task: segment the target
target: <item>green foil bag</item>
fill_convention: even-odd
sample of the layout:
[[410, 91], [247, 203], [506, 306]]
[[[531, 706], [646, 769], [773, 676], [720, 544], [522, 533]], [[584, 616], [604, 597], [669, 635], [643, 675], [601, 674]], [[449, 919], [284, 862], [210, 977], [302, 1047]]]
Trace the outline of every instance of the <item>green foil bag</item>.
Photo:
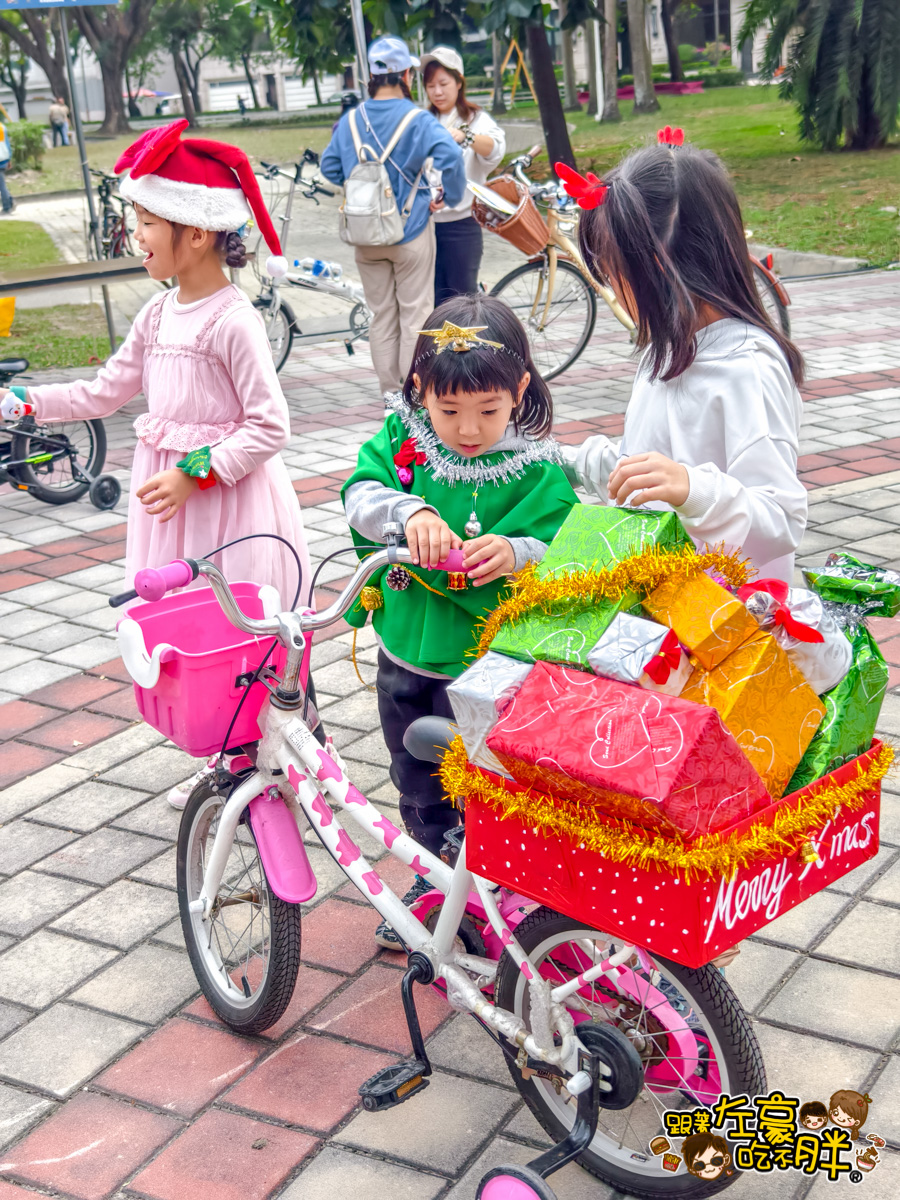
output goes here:
[[803, 574], [808, 586], [821, 596], [823, 600], [841, 604], [863, 606], [865, 616], [878, 616], [891, 618], [900, 613], [900, 574], [891, 570], [863, 563], [851, 555], [844, 552], [829, 554], [823, 569], [804, 569]]
[[786, 794], [799, 790], [870, 748], [888, 683], [888, 667], [872, 635], [864, 625], [860, 624], [851, 638], [853, 646], [853, 663], [847, 676], [838, 684], [820, 697], [826, 708], [825, 717], [787, 786]]
[[[572, 508], [537, 569], [538, 578], [548, 578], [557, 574], [583, 572], [608, 567], [653, 545], [671, 548], [692, 544], [675, 513], [595, 505], [579, 505]], [[631, 591], [617, 601], [603, 600], [591, 606], [561, 602], [549, 613], [536, 611], [503, 626], [491, 644], [491, 649], [524, 661], [538, 660], [563, 663], [589, 670], [588, 654], [619, 612], [640, 613], [640, 594]]]

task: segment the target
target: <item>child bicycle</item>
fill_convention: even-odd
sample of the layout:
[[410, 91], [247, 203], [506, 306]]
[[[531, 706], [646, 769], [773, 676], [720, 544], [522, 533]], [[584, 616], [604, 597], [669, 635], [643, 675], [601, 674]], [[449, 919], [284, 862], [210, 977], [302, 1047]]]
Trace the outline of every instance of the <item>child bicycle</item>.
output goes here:
[[[298, 823], [304, 816], [326, 849], [409, 950], [400, 990], [412, 1046], [411, 1058], [381, 1070], [359, 1088], [364, 1108], [377, 1112], [408, 1101], [429, 1084], [432, 1071], [416, 1012], [415, 986], [435, 986], [455, 1009], [469, 1013], [502, 1049], [514, 1084], [555, 1145], [525, 1166], [504, 1165], [487, 1172], [478, 1187], [479, 1200], [555, 1200], [547, 1177], [572, 1160], [617, 1189], [638, 1197], [705, 1198], [725, 1188], [735, 1177], [706, 1180], [666, 1172], [650, 1143], [665, 1136], [664, 1111], [711, 1105], [722, 1093], [758, 1095], [765, 1091], [765, 1073], [756, 1039], [736, 997], [715, 967], [688, 968], [554, 911], [469, 872], [461, 830], [449, 835], [439, 859], [398, 828], [349, 781], [338, 756], [323, 748], [313, 731], [318, 720], [309, 701], [311, 634], [346, 615], [372, 576], [391, 564], [412, 562], [389, 525], [385, 546], [362, 562], [338, 598], [324, 611], [281, 612], [272, 589], [228, 582], [212, 562], [185, 560], [137, 573], [134, 591], [110, 598], [114, 607], [139, 596], [148, 603], [131, 608], [119, 626], [120, 645], [145, 720], [194, 756], [240, 745], [243, 752], [196, 786], [183, 813], [177, 848], [177, 886], [184, 939], [201, 989], [220, 1019], [239, 1033], [259, 1033], [279, 1020], [292, 997], [300, 959], [301, 904], [313, 898], [317, 887]], [[346, 816], [433, 886], [413, 910], [407, 908], [367, 861], [337, 815]], [[424, 718], [407, 731], [407, 748], [423, 760], [436, 761], [453, 736], [453, 725], [439, 718]], [[437, 570], [461, 571], [463, 553], [453, 550]], [[210, 586], [164, 597], [202, 576]]]

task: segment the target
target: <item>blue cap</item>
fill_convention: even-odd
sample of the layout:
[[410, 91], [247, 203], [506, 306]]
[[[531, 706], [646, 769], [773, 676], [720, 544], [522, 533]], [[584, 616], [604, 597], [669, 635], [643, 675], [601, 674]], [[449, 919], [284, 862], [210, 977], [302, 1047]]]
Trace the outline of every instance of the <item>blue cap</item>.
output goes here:
[[411, 67], [419, 67], [419, 59], [411, 55], [405, 42], [397, 36], [387, 35], [376, 40], [368, 47], [368, 61], [370, 70], [374, 76], [393, 73], [402, 73]]

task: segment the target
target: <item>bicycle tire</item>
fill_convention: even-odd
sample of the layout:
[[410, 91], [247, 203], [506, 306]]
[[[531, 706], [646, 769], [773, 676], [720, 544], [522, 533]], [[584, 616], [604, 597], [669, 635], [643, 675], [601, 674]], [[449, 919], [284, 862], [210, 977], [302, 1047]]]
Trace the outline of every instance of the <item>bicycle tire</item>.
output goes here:
[[[653, 963], [689, 1002], [702, 1021], [700, 1032], [718, 1068], [721, 1090], [733, 1096], [765, 1094], [766, 1080], [760, 1049], [747, 1017], [723, 975], [712, 966], [690, 969], [652, 952]], [[601, 1109], [599, 1129], [590, 1147], [577, 1160], [582, 1167], [611, 1186], [643, 1200], [675, 1197], [679, 1200], [697, 1200], [717, 1194], [740, 1176], [736, 1174], [705, 1182], [689, 1175], [674, 1175], [663, 1171], [647, 1146], [622, 1149], [625, 1135], [621, 1137], [617, 1163], [602, 1154], [604, 1138], [612, 1147], [616, 1139], [600, 1132], [605, 1119], [615, 1125], [620, 1113]], [[542, 906], [527, 916], [514, 932], [525, 953], [536, 955], [538, 968], [553, 951], [580, 939], [600, 938], [605, 942], [622, 942]], [[551, 1084], [535, 1077], [525, 1080], [514, 1061], [506, 1061], [515, 1084], [530, 1111], [555, 1143], [569, 1133], [574, 1113], [556, 1093]], [[495, 1004], [527, 1020], [525, 979], [507, 950], [500, 961], [495, 996]], [[621, 1112], [621, 1118], [636, 1136], [631, 1114], [651, 1091], [645, 1085], [635, 1104]], [[644, 1033], [652, 1054], [659, 1054], [659, 1032], [651, 1032], [648, 1023]], [[565, 968], [572, 974], [590, 964], [586, 956]], [[645, 1160], [641, 1168], [623, 1166], [634, 1159], [635, 1151]], [[633, 1119], [650, 1129], [646, 1108]], [[565, 1111], [570, 1123], [564, 1126], [558, 1116]], [[696, 1107], [700, 1102], [691, 1098], [685, 1107]], [[678, 1097], [688, 1094], [677, 1091], [666, 1093]], [[651, 1121], [657, 1112], [649, 1111]]]
[[[521, 265], [502, 278], [491, 290], [490, 294], [501, 298], [519, 317], [528, 334], [533, 360], [543, 379], [549, 381], [561, 374], [577, 360], [590, 340], [597, 319], [597, 304], [594, 290], [575, 265], [562, 259], [558, 260], [554, 292], [547, 323], [542, 331], [537, 329], [537, 320], [531, 316], [538, 287], [537, 277], [548, 269], [544, 258]], [[584, 315], [575, 317], [566, 323], [568, 309], [576, 305], [584, 310]], [[567, 301], [566, 287], [571, 290], [572, 299]], [[542, 313], [544, 302], [542, 298], [537, 310]], [[533, 276], [535, 280], [529, 290], [529, 279]], [[554, 314], [553, 304], [561, 305]], [[552, 327], [553, 336], [547, 336]]]
[[[176, 856], [176, 880], [182, 930], [191, 965], [204, 996], [223, 1023], [241, 1034], [257, 1034], [274, 1025], [286, 1010], [294, 992], [300, 961], [301, 933], [301, 906], [283, 901], [270, 890], [250, 823], [240, 824], [221, 886], [227, 888], [231, 877], [231, 892], [216, 898], [233, 900], [206, 922], [190, 910], [190, 903], [197, 898], [202, 884], [205, 843], [210, 838], [218, 815], [229, 796], [223, 791], [214, 794], [208, 780], [203, 779], [194, 788], [186, 804], [179, 829]], [[269, 950], [264, 964], [256, 969], [256, 959], [232, 963], [223, 955], [221, 935], [228, 939], [230, 953], [237, 958], [235, 943], [222, 912], [235, 913], [238, 904], [259, 910], [263, 939]], [[233, 898], [248, 895], [234, 890], [246, 880], [252, 883], [249, 894], [259, 894], [260, 903]], [[252, 943], [255, 914], [252, 910], [246, 930]], [[247, 865], [247, 856], [256, 861], [259, 877], [253, 876], [254, 864]], [[239, 926], [246, 914], [237, 913], [235, 924]], [[265, 932], [264, 912], [268, 915], [268, 936]], [[254, 989], [250, 990], [250, 976], [254, 977]]]
[[751, 263], [753, 270], [755, 284], [764, 308], [774, 325], [782, 331], [786, 337], [790, 337], [790, 318], [787, 308], [783, 303], [775, 286], [764, 270], [755, 263]]
[[[13, 468], [10, 472], [19, 483], [27, 487], [31, 494], [40, 500], [52, 505], [61, 505], [78, 500], [89, 491], [89, 483], [76, 481], [71, 474], [70, 459], [64, 458], [47, 465], [48, 470], [42, 470], [41, 466], [24, 465]], [[105, 429], [102, 420], [91, 420], [60, 423], [56, 423], [52, 426], [36, 426], [50, 435], [71, 437], [65, 430], [79, 428], [86, 428], [90, 448], [86, 460], [81, 465], [86, 472], [96, 479], [104, 467], [107, 444]], [[31, 450], [32, 434], [27, 431], [18, 431], [13, 434], [11, 456], [13, 460], [23, 459], [40, 452], [43, 447], [37, 445]], [[60, 478], [66, 481], [55, 484], [48, 480], [55, 467], [60, 469]], [[63, 476], [65, 471], [69, 472], [68, 477]]]
[[282, 300], [273, 323], [267, 316], [269, 305], [260, 296], [253, 300], [253, 307], [260, 311], [263, 318], [276, 372], [280, 372], [290, 356], [295, 328], [295, 316], [292, 309]]

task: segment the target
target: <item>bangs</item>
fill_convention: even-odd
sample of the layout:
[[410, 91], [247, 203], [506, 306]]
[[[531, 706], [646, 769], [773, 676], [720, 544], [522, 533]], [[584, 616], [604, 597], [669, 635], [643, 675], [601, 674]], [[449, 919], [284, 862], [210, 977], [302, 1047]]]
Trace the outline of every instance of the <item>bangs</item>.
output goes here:
[[438, 399], [452, 393], [507, 392], [515, 396], [525, 367], [504, 350], [482, 347], [460, 352], [449, 350], [433, 355], [418, 365], [422, 395], [432, 390]]

